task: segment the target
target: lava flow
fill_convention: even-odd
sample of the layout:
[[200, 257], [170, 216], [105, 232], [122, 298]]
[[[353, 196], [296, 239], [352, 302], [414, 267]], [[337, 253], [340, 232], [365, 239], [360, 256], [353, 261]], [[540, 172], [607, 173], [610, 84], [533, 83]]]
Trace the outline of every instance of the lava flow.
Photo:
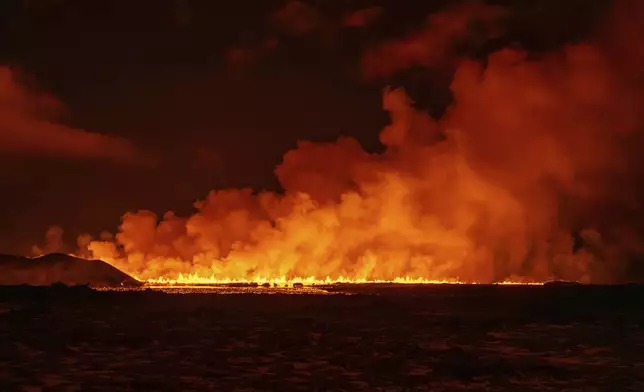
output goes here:
[[[335, 279], [328, 277], [324, 279], [320, 279], [313, 277], [293, 277], [289, 278], [285, 276], [277, 278], [268, 278], [258, 277], [247, 280], [225, 279], [217, 278], [213, 276], [209, 277], [205, 277], [192, 274], [186, 275], [181, 274], [175, 279], [159, 278], [148, 279], [145, 283], [150, 286], [198, 285], [217, 285], [246, 284], [269, 285], [279, 287], [292, 287], [300, 284], [304, 286], [320, 286], [342, 284], [401, 284], [418, 285], [441, 284], [479, 284], [476, 282], [467, 282], [456, 280], [430, 280], [422, 278], [399, 277], [389, 280], [377, 280], [346, 278], [341, 276]], [[506, 281], [493, 283], [503, 285], [542, 285], [543, 283], [536, 282]]]

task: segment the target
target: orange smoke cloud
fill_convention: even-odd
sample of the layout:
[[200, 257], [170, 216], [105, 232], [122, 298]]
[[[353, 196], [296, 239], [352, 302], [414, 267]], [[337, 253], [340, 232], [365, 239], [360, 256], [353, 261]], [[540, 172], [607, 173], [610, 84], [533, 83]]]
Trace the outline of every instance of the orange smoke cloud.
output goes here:
[[488, 30], [494, 27], [491, 23], [504, 13], [502, 8], [474, 3], [465, 3], [456, 7], [432, 14], [428, 18], [425, 28], [399, 39], [383, 43], [365, 53], [362, 62], [362, 67], [365, 77], [371, 78], [388, 76], [396, 72], [415, 66], [436, 67], [454, 61], [455, 54], [453, 50], [457, 44], [467, 42], [480, 37], [482, 33], [473, 29], [473, 22], [482, 22]]
[[621, 45], [624, 35], [618, 34], [603, 44], [577, 44], [534, 60], [517, 50], [504, 50], [491, 54], [485, 63], [460, 61], [451, 86], [455, 101], [441, 120], [416, 109], [404, 90], [384, 89], [383, 108], [390, 113], [391, 123], [379, 134], [386, 151], [382, 154], [367, 154], [356, 140], [342, 137], [335, 143], [301, 142], [296, 149], [287, 153], [275, 172], [286, 193], [253, 193], [250, 189], [214, 191], [195, 205], [197, 213], [186, 218], [169, 213], [160, 219], [148, 210], [125, 214], [115, 239], [88, 242], [87, 251], [140, 278], [176, 277], [180, 272], [234, 279], [289, 276], [344, 277], [371, 279], [390, 279], [401, 276], [490, 282], [511, 279], [547, 280], [555, 278], [594, 282], [614, 282], [630, 279], [631, 262], [644, 254], [638, 231], [642, 173], [637, 166], [643, 141], [640, 130], [644, 123], [632, 81], [642, 81], [642, 68], [626, 67], [613, 60], [616, 47], [624, 57], [638, 58], [640, 47]]
[[59, 112], [62, 106], [60, 102], [50, 96], [29, 91], [17, 82], [15, 73], [7, 67], [0, 67], [0, 150], [7, 153], [60, 156], [80, 158], [97, 158], [108, 159], [121, 163], [130, 163], [139, 160], [137, 152], [131, 143], [125, 139], [104, 135], [70, 127], [52, 122], [51, 117]]

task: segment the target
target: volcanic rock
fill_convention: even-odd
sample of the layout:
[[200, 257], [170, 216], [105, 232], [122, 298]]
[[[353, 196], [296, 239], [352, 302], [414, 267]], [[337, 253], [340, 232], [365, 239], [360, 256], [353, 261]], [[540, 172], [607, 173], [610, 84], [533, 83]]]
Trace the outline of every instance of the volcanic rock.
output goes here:
[[252, 282], [248, 283], [244, 282], [240, 282], [238, 283], [232, 283], [226, 284], [226, 286], [231, 287], [239, 288], [254, 287], [258, 287], [259, 285], [258, 283]]
[[582, 283], [575, 281], [555, 280], [552, 281], [544, 282], [544, 286], [578, 286], [582, 285]]
[[45, 286], [61, 283], [69, 286], [86, 285], [92, 287], [120, 287], [125, 286], [132, 287], [141, 286], [140, 282], [109, 264], [100, 260], [88, 260], [63, 254], [50, 254], [35, 258], [31, 258], [9, 255], [0, 255], [0, 285], [22, 285]]

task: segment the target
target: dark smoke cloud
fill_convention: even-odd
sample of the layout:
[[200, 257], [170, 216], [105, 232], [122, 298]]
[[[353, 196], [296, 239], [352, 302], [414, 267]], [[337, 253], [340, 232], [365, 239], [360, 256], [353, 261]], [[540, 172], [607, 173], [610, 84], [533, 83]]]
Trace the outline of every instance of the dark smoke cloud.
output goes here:
[[129, 141], [121, 138], [105, 135], [71, 127], [57, 123], [53, 119], [63, 108], [62, 104], [52, 96], [33, 92], [18, 83], [16, 73], [7, 67], [0, 67], [0, 150], [5, 153], [39, 156], [54, 156], [78, 158], [91, 158], [108, 159], [118, 163], [142, 163], [142, 156]]
[[[63, 237], [64, 232], [62, 228], [58, 226], [51, 226], [45, 234], [44, 243], [41, 245], [37, 245], [32, 248], [32, 253], [37, 256], [39, 255], [64, 252], [66, 248]], [[83, 246], [87, 246], [86, 242]]]
[[363, 57], [362, 66], [364, 75], [368, 78], [385, 77], [414, 66], [435, 67], [441, 67], [452, 63], [459, 58], [454, 48], [474, 40], [480, 40], [493, 33], [494, 22], [504, 15], [504, 9], [499, 7], [467, 2], [451, 8], [430, 14], [423, 29], [406, 35], [401, 39], [392, 40], [382, 43], [366, 52]]
[[279, 30], [285, 33], [295, 35], [300, 35], [309, 33], [323, 27], [326, 23], [321, 13], [313, 7], [301, 1], [289, 1], [281, 8], [273, 13], [270, 18], [271, 23]]
[[256, 62], [277, 48], [279, 41], [276, 39], [268, 39], [255, 46], [243, 47], [238, 47], [228, 50], [226, 54], [226, 60], [228, 65], [232, 67], [242, 67]]
[[377, 6], [369, 7], [353, 11], [346, 14], [343, 20], [343, 26], [348, 27], [358, 28], [368, 26], [376, 22], [380, 18], [384, 11], [383, 7]]
[[321, 46], [327, 49], [336, 48], [339, 43], [338, 39], [341, 35], [343, 29], [361, 29], [371, 26], [377, 22], [384, 12], [384, 7], [374, 6], [347, 11], [336, 15], [323, 11], [313, 5], [299, 1], [290, 1], [269, 15], [267, 23], [272, 35], [280, 38], [274, 37], [262, 40], [255, 44], [234, 47], [226, 51], [227, 64], [232, 67], [242, 67], [257, 63], [275, 51], [282, 42], [295, 38], [306, 38], [308, 46]]

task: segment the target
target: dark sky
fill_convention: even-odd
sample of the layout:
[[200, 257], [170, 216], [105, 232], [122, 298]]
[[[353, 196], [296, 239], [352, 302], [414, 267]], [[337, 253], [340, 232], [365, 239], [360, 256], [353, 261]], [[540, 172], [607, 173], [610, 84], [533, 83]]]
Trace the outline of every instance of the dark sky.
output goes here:
[[[368, 150], [378, 150], [378, 133], [388, 119], [381, 107], [381, 89], [391, 83], [405, 86], [420, 106], [437, 115], [448, 105], [449, 63], [434, 67], [414, 67], [367, 79], [361, 61], [366, 51], [390, 40], [395, 40], [423, 28], [429, 15], [455, 5], [456, 1], [344, 0], [303, 2], [280, 15], [289, 2], [270, 0], [213, 1], [209, 0], [4, 0], [0, 2], [0, 65], [8, 66], [21, 85], [31, 90], [50, 93], [65, 105], [55, 121], [74, 128], [126, 138], [149, 157], [146, 164], [115, 163], [111, 160], [49, 155], [23, 151], [0, 150], [0, 182], [3, 212], [0, 224], [0, 252], [23, 252], [40, 239], [48, 226], [62, 225], [72, 238], [81, 231], [115, 230], [124, 211], [146, 208], [160, 213], [170, 209], [180, 214], [190, 213], [192, 203], [214, 188], [250, 186], [256, 189], [279, 187], [272, 173], [284, 153], [300, 140], [331, 141], [344, 134], [356, 137]], [[467, 56], [478, 56], [511, 43], [535, 53], [585, 38], [606, 8], [606, 1], [562, 0], [491, 1], [508, 9], [495, 34], [466, 44]], [[372, 10], [363, 22], [354, 27], [346, 18], [357, 10]]]

